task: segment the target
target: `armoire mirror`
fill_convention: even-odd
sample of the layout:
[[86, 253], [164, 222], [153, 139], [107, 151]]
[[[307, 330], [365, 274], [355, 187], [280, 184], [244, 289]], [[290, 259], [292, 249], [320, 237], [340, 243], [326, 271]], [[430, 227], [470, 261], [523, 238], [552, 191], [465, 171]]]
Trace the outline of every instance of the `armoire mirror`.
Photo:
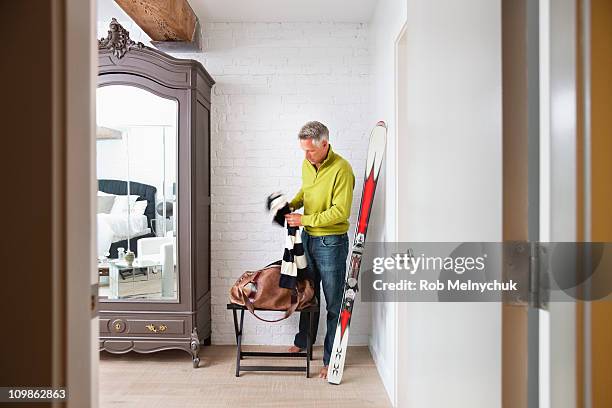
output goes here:
[[133, 300], [178, 301], [177, 228], [178, 224], [177, 135], [178, 105], [176, 100], [165, 98], [139, 87], [119, 84], [98, 87], [96, 93], [97, 121], [96, 144], [96, 161], [98, 188], [97, 229], [97, 248], [99, 279], [99, 297], [110, 300]]

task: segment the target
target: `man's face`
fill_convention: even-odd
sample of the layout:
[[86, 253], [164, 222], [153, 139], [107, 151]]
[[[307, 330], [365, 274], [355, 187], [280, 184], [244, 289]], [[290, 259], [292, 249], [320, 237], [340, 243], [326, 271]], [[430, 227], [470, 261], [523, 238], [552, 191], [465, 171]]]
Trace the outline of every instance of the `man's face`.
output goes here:
[[300, 146], [305, 153], [305, 157], [311, 164], [316, 165], [320, 165], [323, 161], [325, 157], [327, 152], [328, 142], [327, 140], [321, 140], [318, 146], [314, 144], [312, 139], [299, 139]]

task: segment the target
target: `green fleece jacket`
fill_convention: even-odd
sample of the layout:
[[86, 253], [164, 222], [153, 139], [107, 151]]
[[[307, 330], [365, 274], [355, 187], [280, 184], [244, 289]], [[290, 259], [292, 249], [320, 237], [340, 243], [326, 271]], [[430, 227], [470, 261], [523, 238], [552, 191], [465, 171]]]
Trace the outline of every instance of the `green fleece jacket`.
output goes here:
[[302, 187], [289, 204], [292, 209], [297, 210], [304, 206], [304, 214], [301, 221], [309, 235], [316, 236], [334, 235], [346, 233], [349, 227], [349, 223], [355, 179], [350, 163], [334, 152], [330, 145], [326, 158], [318, 169], [305, 159], [302, 165]]

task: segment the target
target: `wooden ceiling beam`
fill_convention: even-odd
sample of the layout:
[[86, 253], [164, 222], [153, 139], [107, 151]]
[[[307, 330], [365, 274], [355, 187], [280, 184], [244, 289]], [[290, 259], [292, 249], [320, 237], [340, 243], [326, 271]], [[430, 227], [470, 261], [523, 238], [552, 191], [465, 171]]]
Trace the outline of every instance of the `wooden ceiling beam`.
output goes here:
[[146, 34], [152, 39], [152, 43], [158, 48], [177, 51], [184, 47], [194, 49], [200, 49], [200, 29], [198, 20], [187, 0], [115, 0], [116, 4], [121, 7]]

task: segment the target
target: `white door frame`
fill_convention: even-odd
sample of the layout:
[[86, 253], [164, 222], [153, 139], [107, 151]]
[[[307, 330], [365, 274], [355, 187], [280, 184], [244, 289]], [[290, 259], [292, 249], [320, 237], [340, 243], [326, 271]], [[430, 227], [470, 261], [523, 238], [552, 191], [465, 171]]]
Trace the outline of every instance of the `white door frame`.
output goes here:
[[97, 297], [97, 272], [95, 254], [95, 233], [96, 229], [95, 206], [95, 161], [94, 148], [95, 92], [97, 72], [97, 61], [95, 4], [94, 0], [65, 0], [65, 66], [66, 140], [65, 152], [66, 164], [64, 208], [65, 213], [66, 251], [65, 293], [66, 303], [64, 321], [66, 345], [65, 365], [67, 369], [68, 407], [98, 407], [97, 377], [99, 356], [97, 342], [98, 338]]
[[[540, 240], [554, 242], [575, 242], [577, 238], [577, 165], [576, 161], [577, 145], [577, 86], [576, 7], [576, 0], [540, 0], [540, 46], [541, 64], [540, 68], [541, 132], [541, 217], [540, 224], [542, 235]], [[540, 408], [575, 408], [577, 399], [577, 380], [576, 337], [577, 331], [576, 304], [571, 302], [550, 302], [546, 318], [540, 325], [541, 346], [540, 351]], [[585, 182], [585, 198], [589, 196], [587, 182]], [[585, 357], [585, 375], [590, 372]], [[585, 316], [585, 326], [589, 319]], [[591, 161], [585, 159], [585, 165]], [[585, 400], [585, 408], [589, 407]]]
[[[407, 84], [400, 77], [400, 73], [406, 71], [400, 53], [401, 41], [406, 39], [404, 38], [407, 28], [407, 21], [404, 21], [403, 25], [395, 39], [394, 44], [394, 74], [395, 92], [394, 96], [395, 118], [395, 131], [393, 135], [395, 142], [393, 170], [393, 188], [395, 192], [394, 197], [395, 197], [394, 208], [395, 213], [394, 218], [395, 222], [393, 231], [389, 239], [395, 242], [399, 240], [399, 229], [398, 216], [400, 209], [400, 205], [399, 166], [399, 148], [398, 150], [400, 128], [405, 129], [400, 123], [402, 119], [399, 111], [401, 94], [400, 89]], [[406, 328], [401, 322], [400, 316], [405, 316], [407, 312], [405, 304], [398, 302], [394, 303], [395, 322], [394, 355], [395, 355], [394, 374], [394, 390], [393, 403], [394, 407], [399, 407], [403, 400], [400, 393], [401, 384], [398, 382], [401, 375], [399, 362], [401, 353], [400, 340], [407, 337]]]

